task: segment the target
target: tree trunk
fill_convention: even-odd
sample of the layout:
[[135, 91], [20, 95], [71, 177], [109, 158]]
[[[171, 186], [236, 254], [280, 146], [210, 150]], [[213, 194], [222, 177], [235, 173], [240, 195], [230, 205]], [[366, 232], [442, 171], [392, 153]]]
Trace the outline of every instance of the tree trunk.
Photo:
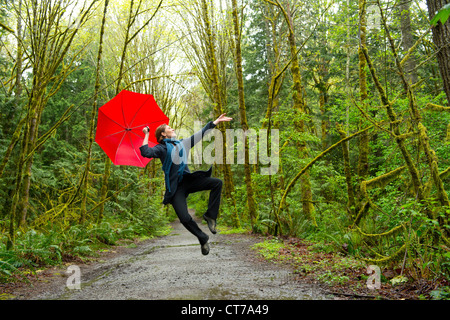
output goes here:
[[[110, 0], [105, 0], [104, 9], [100, 33], [99, 46], [97, 58], [96, 69], [96, 79], [94, 89], [94, 101], [92, 106], [90, 122], [90, 129], [88, 138], [89, 142], [85, 167], [85, 177], [83, 181], [81, 207], [80, 220], [84, 221], [86, 214], [86, 204], [87, 196], [89, 185], [89, 175], [91, 164], [92, 147], [94, 140], [94, 130], [96, 121], [98, 94], [100, 87], [100, 81], [99, 77], [100, 73], [100, 65], [103, 47], [103, 39], [107, 9]], [[98, 222], [102, 221], [100, 215], [98, 218]]]
[[[297, 53], [296, 40], [294, 28], [293, 18], [291, 14], [289, 4], [287, 4], [285, 10], [277, 0], [278, 5], [282, 11], [288, 26], [288, 42], [292, 61], [291, 64], [291, 71], [293, 79], [293, 86], [294, 90], [293, 94], [294, 108], [298, 114], [306, 113], [306, 108], [304, 100], [302, 81]], [[301, 189], [303, 209], [303, 213], [310, 218], [314, 225], [317, 225], [314, 216], [314, 210], [309, 172], [307, 172], [301, 176]], [[306, 142], [302, 141], [298, 145], [301, 158], [308, 158], [308, 152]], [[295, 126], [300, 134], [306, 132], [304, 120], [296, 121]]]
[[[433, 37], [433, 41], [436, 46], [437, 54], [437, 59], [439, 66], [440, 73], [443, 81], [443, 88], [446, 94], [447, 98], [447, 103], [450, 104], [450, 19], [448, 19], [444, 25], [439, 21], [437, 25], [432, 28]], [[430, 19], [435, 15], [437, 11], [450, 2], [450, 0], [427, 0], [428, 11]]]
[[[222, 97], [223, 95], [221, 89], [219, 75], [219, 65], [216, 58], [216, 54], [214, 46], [214, 35], [212, 26], [210, 20], [210, 14], [206, 0], [202, 0], [202, 14], [206, 35], [206, 49], [208, 53], [211, 71], [209, 69], [212, 89], [211, 88], [212, 95], [212, 99], [215, 104], [215, 116], [218, 116], [223, 113], [223, 103]], [[222, 153], [223, 157], [221, 166], [224, 176], [224, 183], [225, 195], [232, 210], [232, 219], [236, 225], [238, 222], [238, 216], [236, 206], [236, 200], [233, 194], [234, 188], [233, 178], [230, 165], [226, 163], [226, 143], [224, 138], [223, 140], [223, 151]], [[225, 124], [218, 127], [221, 132], [224, 137], [225, 134]]]
[[325, 150], [327, 147], [327, 138], [328, 120], [326, 120], [326, 116], [328, 100], [328, 92], [330, 85], [324, 80], [327, 73], [327, 62], [322, 59], [318, 59], [318, 67], [319, 69], [316, 76], [313, 71], [312, 77], [315, 83], [315, 87], [318, 89], [319, 97], [319, 107], [321, 114], [322, 119], [321, 122], [321, 138], [322, 150]]
[[[119, 93], [121, 89], [121, 83], [123, 76], [123, 72], [125, 63], [127, 46], [129, 45], [130, 30], [135, 20], [136, 16], [133, 16], [133, 12], [134, 0], [131, 0], [129, 14], [126, 29], [125, 39], [121, 57], [118, 77], [117, 79], [115, 95]], [[104, 209], [105, 201], [107, 197], [108, 189], [109, 178], [111, 173], [111, 161], [108, 156], [104, 155], [104, 170], [102, 179], [101, 198], [100, 200], [101, 202], [98, 215], [98, 221], [102, 220], [104, 213]], [[84, 217], [80, 215], [80, 223], [84, 222]]]
[[[406, 52], [414, 45], [413, 34], [411, 26], [410, 10], [411, 2], [407, 1], [399, 2], [400, 18], [403, 50]], [[415, 55], [411, 55], [405, 63], [405, 72], [408, 79], [411, 84], [417, 83], [418, 78], [417, 73], [415, 69], [416, 67], [416, 60], [414, 56]]]
[[[263, 129], [267, 129], [273, 112], [278, 111], [279, 100], [278, 95], [285, 78], [286, 73], [285, 72], [286, 68], [280, 69], [279, 63], [281, 54], [277, 27], [278, 27], [277, 21], [278, 13], [275, 13], [272, 5], [267, 5], [267, 12], [265, 15], [266, 31], [267, 37], [266, 44], [265, 48], [271, 75], [268, 91], [268, 97], [267, 108], [264, 121], [261, 127]], [[278, 128], [278, 121], [274, 121], [274, 128]], [[272, 59], [268, 58], [272, 56]]]
[[[359, 0], [359, 21], [360, 25], [359, 32], [361, 46], [358, 48], [359, 68], [359, 79], [360, 99], [362, 106], [367, 113], [367, 110], [365, 106], [365, 102], [368, 96], [367, 91], [366, 66], [366, 61], [362, 49], [366, 44], [366, 29], [367, 25], [366, 8], [366, 0]], [[369, 163], [368, 159], [369, 151], [369, 133], [366, 131], [360, 135], [359, 139], [359, 155], [357, 168], [357, 172], [360, 180], [363, 180], [367, 178], [369, 170]], [[365, 126], [364, 120], [360, 120], [360, 128], [366, 127]]]
[[[355, 209], [356, 205], [352, 178], [350, 161], [349, 152], [348, 141], [342, 142], [342, 147], [344, 163], [344, 171], [346, 180], [348, 197], [347, 210], [349, 213], [352, 220], [356, 219], [355, 213]], [[345, 139], [347, 137], [347, 133], [344, 131], [340, 125], [338, 124], [337, 129], [340, 135], [341, 139]]]
[[[242, 129], [247, 132], [248, 126], [246, 112], [244, 92], [243, 73], [242, 66], [241, 43], [240, 26], [237, 5], [237, 0], [232, 0], [232, 6], [233, 18], [235, 47], [236, 73], [238, 85], [239, 105]], [[247, 194], [247, 204], [250, 217], [255, 223], [257, 219], [257, 215], [256, 204], [254, 198], [254, 194], [252, 185], [251, 172], [249, 161], [249, 146], [248, 139], [245, 137], [245, 161], [244, 165], [245, 179]]]

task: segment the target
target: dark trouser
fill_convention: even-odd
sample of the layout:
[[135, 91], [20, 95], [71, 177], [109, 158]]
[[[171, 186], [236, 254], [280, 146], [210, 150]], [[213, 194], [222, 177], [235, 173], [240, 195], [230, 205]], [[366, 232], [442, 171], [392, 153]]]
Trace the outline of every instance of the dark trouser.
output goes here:
[[185, 176], [177, 188], [176, 192], [171, 200], [171, 203], [180, 221], [185, 227], [189, 231], [199, 239], [201, 245], [202, 244], [206, 243], [208, 238], [206, 234], [201, 230], [196, 222], [192, 218], [188, 211], [186, 198], [191, 193], [207, 190], [211, 190], [209, 198], [208, 207], [205, 215], [213, 219], [217, 219], [219, 209], [222, 186], [222, 180], [210, 177], [198, 177], [192, 178]]

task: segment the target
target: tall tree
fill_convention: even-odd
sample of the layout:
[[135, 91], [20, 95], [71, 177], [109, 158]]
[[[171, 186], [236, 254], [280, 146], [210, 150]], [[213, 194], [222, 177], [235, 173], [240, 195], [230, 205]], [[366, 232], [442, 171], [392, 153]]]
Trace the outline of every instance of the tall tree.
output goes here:
[[[359, 74], [359, 81], [360, 101], [366, 112], [367, 110], [366, 106], [368, 95], [367, 90], [366, 67], [366, 61], [363, 53], [362, 48], [366, 46], [366, 33], [367, 25], [366, 0], [359, 0], [359, 8], [358, 12], [359, 20], [359, 37], [360, 45], [358, 48]], [[359, 156], [357, 170], [358, 176], [362, 179], [367, 178], [369, 171], [369, 163], [368, 159], [369, 155], [369, 133], [366, 131], [361, 134], [359, 144]], [[364, 119], [361, 119], [360, 124], [361, 128], [364, 127]]]
[[[412, 48], [414, 44], [413, 35], [413, 31], [411, 25], [411, 17], [410, 13], [411, 7], [411, 1], [401, 1], [399, 4], [400, 18], [400, 22], [402, 38], [402, 45], [405, 52], [407, 52]], [[417, 82], [418, 78], [416, 67], [416, 59], [415, 55], [411, 55], [405, 63], [405, 69], [406, 75], [409, 81], [413, 84]]]
[[[94, 100], [92, 106], [90, 127], [88, 137], [89, 141], [84, 174], [82, 193], [81, 205], [80, 220], [84, 221], [86, 214], [86, 203], [88, 190], [89, 174], [91, 167], [92, 146], [94, 141], [94, 132], [96, 120], [96, 116], [98, 109], [97, 105], [98, 103], [98, 97], [100, 86], [100, 68], [103, 49], [103, 39], [105, 28], [105, 24], [109, 0], [105, 0], [102, 21], [100, 30], [99, 41], [99, 47], [97, 56], [96, 67], [96, 79], [94, 89]], [[98, 220], [102, 220], [100, 214]]]
[[[433, 37], [433, 41], [436, 47], [436, 54], [440, 72], [443, 82], [443, 87], [447, 97], [448, 104], [450, 104], [450, 19], [448, 19], [444, 25], [439, 21], [432, 29]], [[430, 19], [445, 5], [450, 3], [450, 0], [427, 0], [428, 11]]]
[[[239, 18], [237, 2], [236, 0], [232, 0], [232, 10], [234, 33], [235, 66], [238, 85], [239, 107], [242, 130], [247, 131], [249, 127], [248, 127], [244, 93], [244, 83], [242, 67], [241, 40], [241, 24]], [[247, 191], [247, 204], [250, 217], [254, 223], [257, 221], [257, 213], [252, 184], [249, 154], [249, 146], [248, 139], [245, 138], [244, 144], [245, 159], [244, 168], [246, 189]]]
[[[307, 132], [305, 122], [302, 117], [307, 111], [304, 95], [304, 90], [302, 82], [302, 77], [300, 71], [294, 21], [291, 6], [288, 1], [283, 5], [278, 1], [265, 0], [279, 8], [283, 16], [288, 29], [287, 41], [289, 45], [290, 53], [290, 70], [292, 75], [293, 85], [293, 108], [299, 118], [294, 121], [294, 125], [300, 134]], [[314, 225], [316, 225], [314, 213], [314, 208], [312, 200], [311, 182], [308, 171], [301, 176], [301, 188], [303, 212], [306, 216], [310, 218]], [[308, 148], [305, 140], [298, 142], [298, 147], [301, 158], [308, 158]]]
[[[213, 26], [211, 23], [211, 18], [213, 11], [213, 6], [209, 7], [206, 0], [201, 0], [202, 14], [202, 19], [203, 19], [206, 36], [206, 50], [210, 59], [209, 64], [211, 68], [210, 72], [213, 97], [213, 100], [215, 104], [214, 112], [216, 117], [223, 113], [224, 108], [223, 103], [223, 99], [224, 95], [221, 88], [219, 76], [219, 70], [220, 66], [217, 58], [215, 46], [216, 41], [215, 39], [216, 35], [214, 31]], [[236, 224], [237, 222], [236, 201], [234, 195], [234, 186], [231, 168], [229, 164], [226, 163], [226, 144], [224, 140], [223, 145], [223, 163], [222, 168], [224, 176], [225, 192], [227, 198], [236, 215], [234, 218]], [[225, 129], [224, 125], [219, 127], [224, 136]]]

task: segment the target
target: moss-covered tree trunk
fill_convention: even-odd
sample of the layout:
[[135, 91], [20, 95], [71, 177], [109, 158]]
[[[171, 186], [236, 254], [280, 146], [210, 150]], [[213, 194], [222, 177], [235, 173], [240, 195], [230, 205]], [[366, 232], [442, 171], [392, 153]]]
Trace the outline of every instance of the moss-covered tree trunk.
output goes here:
[[[439, 69], [443, 83], [444, 90], [446, 94], [448, 104], [450, 104], [450, 47], [449, 43], [450, 35], [450, 19], [448, 19], [444, 25], [440, 21], [432, 28], [433, 36], [433, 41], [437, 49], [436, 54], [439, 66]], [[450, 0], [427, 0], [428, 12], [430, 19], [435, 15], [437, 11], [445, 5], [450, 3]]]
[[[411, 24], [411, 17], [410, 13], [411, 9], [411, 2], [407, 1], [399, 2], [399, 8], [402, 39], [402, 45], [404, 52], [408, 52], [409, 49], [414, 46], [414, 41], [413, 37], [414, 33]], [[418, 80], [418, 76], [416, 68], [416, 59], [415, 55], [410, 55], [408, 59], [405, 63], [405, 75], [408, 79], [411, 84], [415, 84]]]
[[[116, 95], [120, 92], [121, 88], [121, 84], [123, 76], [123, 72], [125, 63], [127, 48], [129, 44], [130, 32], [136, 18], [136, 14], [133, 14], [134, 0], [131, 0], [125, 33], [125, 38], [123, 46], [118, 74], [116, 81], [116, 88], [115, 93]], [[108, 156], [104, 153], [104, 170], [102, 179], [101, 198], [101, 204], [99, 208], [98, 219], [100, 221], [104, 214], [104, 209], [105, 201], [107, 197], [108, 189], [109, 178], [111, 173], [111, 161]], [[80, 222], [83, 222], [83, 217], [80, 217]]]
[[[359, 34], [361, 46], [358, 49], [359, 71], [359, 82], [360, 100], [367, 113], [367, 109], [365, 106], [368, 95], [367, 92], [366, 65], [366, 61], [361, 48], [366, 45], [366, 29], [367, 25], [366, 8], [366, 0], [359, 0]], [[366, 131], [359, 136], [359, 155], [357, 168], [357, 172], [360, 181], [364, 180], [368, 177], [369, 167], [368, 154], [369, 156], [369, 133]], [[361, 117], [359, 128], [365, 127], [364, 119]]]
[[330, 84], [326, 82], [325, 77], [327, 70], [326, 63], [322, 59], [317, 60], [319, 63], [317, 75], [313, 74], [313, 79], [315, 83], [315, 87], [318, 89], [319, 97], [319, 109], [322, 117], [321, 124], [321, 136], [322, 150], [325, 150], [327, 147], [327, 139], [328, 121], [326, 118], [328, 99], [328, 91], [330, 87]]
[[[222, 99], [223, 95], [220, 84], [219, 73], [219, 65], [216, 56], [216, 51], [214, 46], [215, 42], [215, 38], [210, 19], [210, 11], [206, 0], [202, 0], [201, 4], [202, 8], [202, 15], [206, 36], [206, 49], [208, 53], [210, 71], [210, 81], [212, 88], [212, 99], [215, 105], [214, 111], [216, 117], [223, 113], [223, 104]], [[227, 149], [225, 139], [223, 139], [223, 151], [222, 153], [223, 157], [221, 166], [224, 177], [224, 182], [225, 196], [232, 211], [233, 225], [239, 225], [239, 219], [236, 207], [236, 200], [234, 196], [234, 187], [233, 178], [230, 165], [226, 161], [226, 151]], [[219, 130], [221, 131], [223, 136], [225, 136], [225, 123], [219, 126]]]
[[423, 199], [423, 187], [417, 167], [413, 160], [412, 156], [406, 147], [405, 141], [401, 134], [400, 129], [398, 118], [389, 99], [388, 99], [384, 89], [380, 82], [375, 69], [370, 58], [366, 47], [361, 44], [361, 48], [367, 62], [371, 74], [380, 97], [380, 99], [386, 109], [387, 115], [392, 126], [392, 132], [409, 171], [416, 196], [421, 202]]
[[[267, 4], [267, 11], [265, 15], [265, 19], [267, 39], [268, 39], [266, 44], [267, 56], [272, 58], [268, 58], [271, 76], [268, 91], [267, 107], [265, 116], [265, 120], [262, 124], [262, 129], [267, 129], [271, 120], [273, 112], [277, 112], [279, 101], [278, 94], [285, 78], [286, 72], [285, 73], [286, 67], [281, 70], [279, 64], [281, 53], [278, 32], [279, 25], [278, 27], [277, 19], [279, 15], [271, 4]], [[274, 128], [278, 128], [278, 121], [274, 121]]]
[[[31, 115], [30, 116], [29, 121], [26, 127], [27, 133], [26, 133], [28, 138], [26, 142], [22, 151], [23, 153], [23, 157], [27, 156], [28, 152], [34, 149], [36, 143], [38, 132], [38, 128], [40, 120], [40, 116], [43, 110], [44, 105], [43, 98], [44, 92], [40, 93], [38, 92], [36, 99], [32, 101], [32, 108], [30, 111]], [[28, 210], [29, 198], [29, 192], [31, 184], [31, 180], [33, 160], [33, 156], [25, 158], [24, 169], [23, 188], [22, 195], [20, 199], [20, 220], [18, 221], [19, 225], [21, 224], [25, 224], [26, 219]]]
[[[306, 107], [304, 97], [304, 92], [300, 70], [298, 56], [298, 52], [296, 42], [295, 29], [292, 14], [288, 3], [284, 6], [277, 0], [274, 2], [267, 0], [266, 1], [277, 6], [281, 11], [288, 27], [288, 43], [290, 51], [291, 61], [290, 66], [293, 82], [293, 107], [296, 112], [298, 117], [306, 113]], [[314, 225], [317, 225], [314, 214], [314, 208], [312, 200], [311, 182], [310, 181], [309, 172], [305, 172], [300, 178], [301, 182], [301, 198], [303, 213], [312, 221]], [[299, 156], [302, 158], [308, 158], [308, 148], [305, 141], [300, 141], [298, 144]], [[299, 134], [306, 132], [305, 120], [301, 119], [294, 122], [295, 127]]]
[[[89, 136], [88, 135], [89, 142], [86, 161], [85, 168], [85, 177], [83, 180], [81, 207], [80, 220], [84, 221], [86, 214], [86, 204], [89, 185], [89, 174], [91, 167], [92, 146], [94, 141], [94, 132], [96, 120], [98, 99], [98, 95], [100, 87], [100, 64], [102, 55], [103, 45], [103, 40], [105, 25], [107, 11], [109, 0], [105, 0], [104, 7], [103, 15], [100, 32], [99, 39], [99, 47], [97, 56], [96, 67], [96, 79], [94, 89], [94, 99], [91, 112]], [[98, 222], [103, 218], [99, 215], [98, 218]]]
[[[238, 84], [239, 106], [241, 125], [244, 131], [248, 130], [244, 91], [241, 46], [241, 38], [240, 29], [241, 25], [239, 21], [238, 9], [236, 0], [232, 0], [232, 9], [234, 32], [234, 36], [235, 46], [234, 44], [235, 53], [236, 75]], [[256, 223], [257, 215], [256, 204], [254, 199], [254, 195], [251, 176], [251, 172], [249, 154], [249, 146], [248, 139], [245, 137], [245, 161], [244, 166], [245, 180], [247, 195], [247, 204], [250, 218]]]
[[[348, 141], [342, 142], [342, 146], [344, 165], [344, 171], [346, 180], [347, 188], [348, 201], [347, 206], [347, 210], [349, 213], [351, 219], [354, 220], [355, 218], [355, 209], [356, 205], [355, 198], [355, 194], [353, 184], [353, 180], [351, 170], [350, 158], [349, 154]], [[337, 128], [340, 135], [341, 139], [345, 139], [347, 136], [347, 134], [339, 124]]]

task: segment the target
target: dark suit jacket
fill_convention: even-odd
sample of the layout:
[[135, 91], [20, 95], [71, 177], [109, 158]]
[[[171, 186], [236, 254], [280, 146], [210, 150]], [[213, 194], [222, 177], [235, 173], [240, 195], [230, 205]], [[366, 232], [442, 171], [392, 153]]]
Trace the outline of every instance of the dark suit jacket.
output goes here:
[[[140, 152], [143, 157], [152, 158], [159, 158], [163, 164], [167, 155], [167, 147], [164, 142], [158, 144], [153, 147], [149, 147], [148, 144], [140, 147]], [[166, 182], [166, 189], [163, 201], [163, 204], [171, 203], [170, 202], [177, 189], [178, 183], [178, 177], [177, 173], [179, 165], [176, 161], [172, 163], [169, 174], [170, 192]], [[215, 127], [214, 123], [210, 121], [199, 131], [195, 133], [190, 137], [185, 139], [180, 140], [184, 147], [186, 152], [187, 152], [197, 143], [201, 140], [207, 131]], [[198, 171], [191, 173], [187, 165], [184, 171], [184, 175], [190, 175], [194, 178], [198, 176], [211, 176], [212, 167], [206, 171]]]

